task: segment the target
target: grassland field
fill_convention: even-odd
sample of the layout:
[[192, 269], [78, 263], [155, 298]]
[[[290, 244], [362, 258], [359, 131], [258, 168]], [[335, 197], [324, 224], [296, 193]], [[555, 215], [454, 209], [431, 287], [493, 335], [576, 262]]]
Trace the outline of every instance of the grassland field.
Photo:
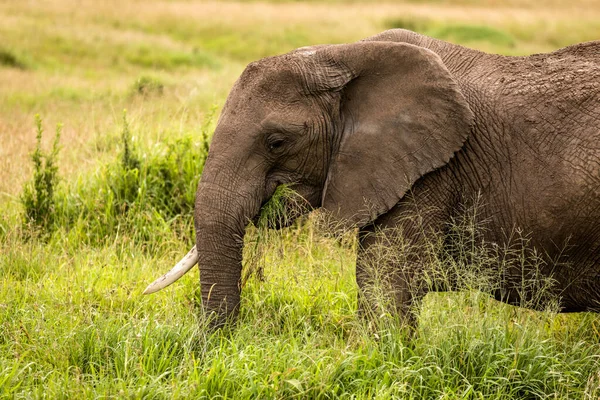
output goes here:
[[[193, 273], [157, 295], [141, 297], [144, 287], [186, 253], [193, 242], [193, 200], [214, 125], [230, 87], [248, 62], [310, 44], [351, 42], [397, 26], [490, 52], [519, 55], [550, 51], [577, 42], [600, 39], [600, 1], [596, 0], [446, 0], [385, 2], [381, 1], [234, 2], [179, 0], [80, 0], [0, 0], [0, 398], [99, 398], [166, 399], [191, 398], [410, 399], [597, 399], [600, 395], [600, 318], [594, 314], [557, 315], [555, 308], [539, 313], [490, 301], [475, 279], [460, 293], [428, 295], [420, 309], [418, 330], [413, 339], [387, 314], [377, 326], [367, 326], [356, 318], [355, 242], [351, 235], [339, 242], [322, 233], [312, 219], [280, 231], [252, 228], [247, 235], [244, 261], [245, 277], [240, 320], [235, 328], [209, 334], [200, 316], [198, 277]], [[41, 166], [36, 169], [32, 157], [41, 130]], [[56, 158], [50, 155], [58, 123], [61, 127]], [[488, 260], [484, 250], [472, 247], [481, 268]]]

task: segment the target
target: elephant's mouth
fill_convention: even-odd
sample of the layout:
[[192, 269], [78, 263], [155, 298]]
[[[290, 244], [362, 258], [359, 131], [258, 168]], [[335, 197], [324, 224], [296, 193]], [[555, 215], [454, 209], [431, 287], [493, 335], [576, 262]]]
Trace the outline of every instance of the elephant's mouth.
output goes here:
[[268, 205], [271, 200], [270, 198], [265, 200], [261, 203], [259, 211], [250, 221], [254, 226], [258, 226], [261, 220], [261, 218], [268, 218], [267, 214], [268, 212]]
[[309, 213], [313, 210], [321, 206], [321, 190], [311, 186], [295, 183], [297, 184], [284, 184], [278, 185], [269, 198], [262, 202], [259, 211], [250, 221], [257, 227], [266, 227], [270, 229], [281, 229], [290, 226], [300, 217]]

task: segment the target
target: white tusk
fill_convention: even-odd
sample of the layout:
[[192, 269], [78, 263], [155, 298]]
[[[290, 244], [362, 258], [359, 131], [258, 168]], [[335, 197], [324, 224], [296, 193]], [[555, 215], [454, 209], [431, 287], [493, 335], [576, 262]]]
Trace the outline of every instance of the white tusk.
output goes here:
[[179, 279], [198, 263], [199, 259], [199, 255], [195, 245], [191, 250], [169, 271], [149, 285], [142, 294], [150, 294], [158, 291], [170, 285]]

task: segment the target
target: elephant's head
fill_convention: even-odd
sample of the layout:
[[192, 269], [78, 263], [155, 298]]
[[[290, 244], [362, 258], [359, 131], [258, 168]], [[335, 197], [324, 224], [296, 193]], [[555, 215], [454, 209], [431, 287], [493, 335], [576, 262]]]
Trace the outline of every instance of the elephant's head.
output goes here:
[[247, 223], [259, 213], [262, 204], [272, 196], [278, 185], [289, 184], [314, 207], [323, 207], [348, 225], [363, 226], [395, 205], [420, 177], [446, 164], [467, 138], [473, 117], [461, 92], [439, 57], [429, 50], [408, 44], [384, 42], [359, 42], [353, 44], [310, 47], [251, 63], [235, 84], [229, 95], [216, 128], [202, 177], [198, 187], [195, 206], [196, 246], [181, 263], [146, 290], [151, 292], [168, 285], [198, 262], [204, 308], [222, 317], [236, 313], [240, 299], [240, 280], [243, 236]]

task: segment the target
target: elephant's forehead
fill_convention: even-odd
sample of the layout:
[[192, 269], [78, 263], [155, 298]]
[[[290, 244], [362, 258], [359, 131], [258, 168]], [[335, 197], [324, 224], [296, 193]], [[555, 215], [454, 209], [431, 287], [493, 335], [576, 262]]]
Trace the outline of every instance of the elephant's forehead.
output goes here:
[[291, 124], [302, 124], [311, 118], [312, 108], [303, 101], [291, 101], [287, 102], [285, 98], [262, 98], [250, 96], [243, 101], [227, 104], [221, 116], [221, 122], [232, 127], [242, 125], [246, 128], [255, 128], [258, 130], [268, 129]]
[[232, 89], [230, 93], [221, 116], [221, 122], [234, 130], [242, 124], [246, 129], [254, 127], [260, 130], [265, 120], [272, 121], [281, 121], [282, 124], [290, 120], [305, 119], [312, 108], [312, 101], [303, 89], [303, 77], [300, 69], [300, 65], [294, 56], [284, 55], [259, 60], [248, 65]]
[[262, 96], [272, 98], [277, 95], [278, 97], [297, 93], [301, 86], [301, 75], [298, 64], [294, 58], [288, 55], [283, 55], [263, 59], [250, 63], [243, 72], [238, 81], [237, 90], [247, 95]]

